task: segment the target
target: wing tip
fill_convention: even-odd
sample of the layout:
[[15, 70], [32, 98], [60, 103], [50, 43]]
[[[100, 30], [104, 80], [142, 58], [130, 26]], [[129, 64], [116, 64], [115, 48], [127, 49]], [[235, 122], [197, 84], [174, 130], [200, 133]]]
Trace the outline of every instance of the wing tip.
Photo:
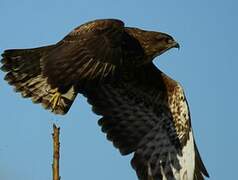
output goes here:
[[194, 141], [195, 151], [195, 157], [196, 155], [195, 159], [196, 157], [195, 162], [196, 160], [195, 164], [196, 162], [196, 168], [198, 168], [200, 173], [201, 173], [205, 176], [209, 178], [210, 176], [202, 160], [196, 144]]

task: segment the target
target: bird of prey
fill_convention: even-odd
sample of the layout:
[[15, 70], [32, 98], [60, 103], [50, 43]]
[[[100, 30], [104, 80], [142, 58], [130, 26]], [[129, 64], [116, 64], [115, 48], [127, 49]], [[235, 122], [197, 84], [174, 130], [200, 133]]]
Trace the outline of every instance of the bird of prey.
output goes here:
[[57, 114], [66, 114], [78, 93], [83, 94], [92, 106], [92, 110], [101, 117], [98, 122], [107, 137], [119, 151], [123, 155], [134, 153], [131, 164], [140, 180], [204, 180], [205, 176], [209, 176], [199, 154], [194, 139], [188, 105], [181, 85], [161, 71], [152, 63], [153, 59], [172, 48], [179, 48], [179, 44], [170, 35], [160, 32], [148, 31], [137, 28], [126, 27], [121, 20], [113, 19], [101, 19], [86, 23], [76, 28], [56, 44], [32, 49], [18, 49], [6, 50], [2, 55], [2, 70], [6, 72], [5, 80], [15, 87], [16, 92], [21, 92], [22, 96], [31, 98], [34, 103], [40, 103], [46, 108]]

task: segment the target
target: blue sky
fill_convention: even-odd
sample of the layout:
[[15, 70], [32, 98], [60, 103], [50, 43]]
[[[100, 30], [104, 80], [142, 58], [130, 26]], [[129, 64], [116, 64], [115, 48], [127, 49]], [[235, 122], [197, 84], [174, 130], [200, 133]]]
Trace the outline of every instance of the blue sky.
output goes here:
[[[238, 2], [234, 0], [202, 0], [198, 1], [184, 0], [177, 1], [171, 0], [164, 1], [160, 0], [123, 0], [119, 1], [107, 0], [43, 0], [39, 1], [27, 0], [0, 0], [0, 51], [11, 48], [30, 48], [55, 43], [62, 38], [75, 27], [87, 21], [100, 18], [121, 18], [127, 26], [135, 26], [150, 30], [166, 32], [172, 35], [181, 45], [180, 51], [172, 50], [155, 60], [156, 65], [163, 71], [181, 83], [185, 90], [190, 107], [194, 132], [199, 149], [212, 180], [234, 179], [237, 170], [238, 152], [237, 140], [238, 136], [237, 128], [238, 124], [236, 115], [238, 98], [237, 68], [238, 64], [237, 46], [238, 38], [237, 34], [238, 30]], [[70, 179], [110, 179], [118, 180], [125, 179], [136, 179], [136, 175], [130, 166], [131, 156], [123, 157], [106, 139], [97, 124], [98, 117], [91, 112], [90, 107], [82, 96], [78, 96], [67, 116], [56, 116], [45, 110], [39, 105], [33, 105], [29, 99], [24, 99], [14, 92], [10, 86], [3, 80], [4, 74], [0, 71], [0, 180], [36, 180], [51, 179], [52, 144], [51, 139], [52, 126], [53, 122], [61, 126], [61, 175], [63, 180]]]

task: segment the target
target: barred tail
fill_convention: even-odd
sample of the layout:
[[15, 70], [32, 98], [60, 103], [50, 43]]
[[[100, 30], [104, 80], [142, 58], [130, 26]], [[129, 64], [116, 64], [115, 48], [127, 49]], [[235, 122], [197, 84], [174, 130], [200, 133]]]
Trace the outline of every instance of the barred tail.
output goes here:
[[[45, 109], [51, 109], [53, 113], [59, 114], [63, 114], [67, 113], [75, 98], [77, 94], [72, 86], [66, 93], [62, 93], [58, 92], [57, 88], [52, 89], [50, 85], [47, 82], [47, 77], [42, 76], [42, 71], [40, 63], [40, 59], [52, 49], [54, 45], [51, 46], [47, 46], [38, 48], [30, 49], [26, 49], [6, 50], [2, 55], [2, 59], [1, 61], [3, 65], [1, 69], [7, 73], [4, 79], [11, 85], [15, 87], [15, 92], [21, 92], [22, 96], [26, 98], [30, 97], [34, 103], [41, 103]], [[56, 93], [60, 93], [61, 98], [54, 108], [51, 101], [53, 97]]]

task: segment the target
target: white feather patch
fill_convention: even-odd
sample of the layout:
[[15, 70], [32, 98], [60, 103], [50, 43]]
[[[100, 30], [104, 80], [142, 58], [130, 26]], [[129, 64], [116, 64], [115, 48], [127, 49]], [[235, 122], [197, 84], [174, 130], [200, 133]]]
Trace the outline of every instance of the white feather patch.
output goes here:
[[176, 180], [193, 180], [195, 168], [195, 155], [194, 142], [192, 130], [189, 133], [189, 138], [185, 146], [183, 147], [182, 152], [182, 156], [178, 156], [179, 162], [181, 166], [181, 168], [178, 172], [177, 170], [173, 168], [174, 174], [176, 178]]

